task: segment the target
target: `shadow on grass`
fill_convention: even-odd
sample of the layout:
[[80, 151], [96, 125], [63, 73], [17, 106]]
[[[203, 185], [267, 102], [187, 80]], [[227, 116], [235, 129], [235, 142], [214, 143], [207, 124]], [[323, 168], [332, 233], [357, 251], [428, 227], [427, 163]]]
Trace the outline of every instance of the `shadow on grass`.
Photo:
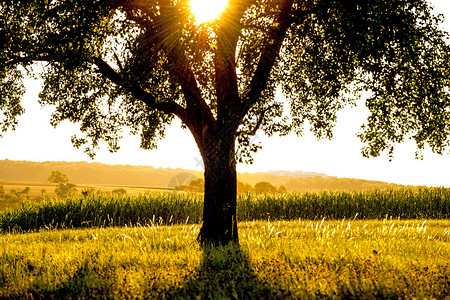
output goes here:
[[210, 246], [203, 248], [203, 260], [196, 273], [190, 276], [182, 287], [176, 288], [169, 292], [168, 298], [197, 299], [282, 299], [288, 296], [278, 289], [272, 286], [257, 275], [250, 265], [248, 254], [236, 244], [230, 244], [226, 246], [220, 246], [214, 247]]

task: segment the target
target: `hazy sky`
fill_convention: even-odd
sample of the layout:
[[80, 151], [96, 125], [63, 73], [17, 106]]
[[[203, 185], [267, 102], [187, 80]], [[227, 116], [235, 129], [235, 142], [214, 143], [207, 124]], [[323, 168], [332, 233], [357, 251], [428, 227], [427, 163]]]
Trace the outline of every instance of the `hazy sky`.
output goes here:
[[[271, 170], [299, 170], [325, 173], [332, 176], [379, 180], [403, 184], [437, 186], [450, 186], [450, 153], [442, 156], [425, 151], [423, 160], [415, 160], [415, 146], [413, 142], [408, 142], [398, 147], [394, 154], [394, 160], [390, 162], [387, 156], [367, 159], [362, 157], [361, 152], [362, 145], [356, 135], [366, 116], [364, 107], [344, 109], [338, 115], [338, 123], [334, 130], [334, 140], [318, 140], [307, 131], [303, 137], [292, 136], [267, 138], [261, 133], [254, 138], [262, 143], [263, 149], [254, 155], [254, 165], [238, 165], [238, 172], [255, 172]], [[38, 81], [28, 80], [26, 84], [28, 88], [22, 103], [27, 112], [21, 117], [17, 130], [6, 133], [0, 141], [0, 159], [40, 161], [90, 161], [88, 156], [84, 154], [82, 149], [73, 148], [69, 139], [78, 127], [70, 123], [63, 123], [55, 129], [49, 125], [49, 118], [52, 111], [51, 107], [41, 108], [37, 101], [40, 85]], [[160, 142], [157, 150], [145, 151], [139, 148], [139, 138], [135, 136], [125, 137], [121, 143], [121, 150], [111, 155], [104, 146], [98, 153], [94, 161], [109, 164], [127, 164], [202, 170], [201, 158], [193, 139], [188, 131], [179, 129], [180, 122], [176, 121], [167, 131], [166, 139]], [[446, 30], [450, 32], [450, 0], [432, 0], [436, 13], [444, 14], [447, 18], [444, 25]]]

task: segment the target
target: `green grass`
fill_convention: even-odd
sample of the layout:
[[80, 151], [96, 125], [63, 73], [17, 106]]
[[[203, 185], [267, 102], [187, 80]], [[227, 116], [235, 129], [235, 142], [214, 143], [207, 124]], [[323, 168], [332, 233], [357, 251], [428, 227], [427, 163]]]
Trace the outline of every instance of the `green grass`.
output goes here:
[[[443, 219], [450, 218], [450, 189], [444, 188], [417, 188], [362, 192], [331, 192], [296, 194], [297, 193], [266, 195], [239, 195], [238, 200], [238, 221], [267, 220], [287, 220], [304, 219], [315, 220], [324, 218], [329, 219], [382, 219], [388, 217], [407, 219]], [[137, 225], [155, 224], [196, 224], [201, 222], [202, 215], [203, 199], [200, 194], [172, 193], [151, 193], [153, 194], [126, 196], [122, 197], [114, 196], [94, 196], [85, 198], [81, 197], [64, 200], [45, 201], [40, 203], [26, 203], [17, 208], [0, 212], [0, 232], [37, 230], [41, 228], [68, 228]]]
[[239, 223], [240, 237], [240, 248], [233, 245], [211, 249], [201, 249], [195, 240], [199, 230], [199, 225], [184, 225], [162, 226], [155, 224], [146, 226], [51, 230], [18, 234], [0, 234], [0, 298], [101, 298], [122, 299], [127, 298], [174, 299], [178, 298], [203, 299], [285, 299], [290, 297], [297, 299], [335, 298], [340, 299], [361, 299], [432, 298], [443, 299], [450, 297], [450, 220], [416, 220], [402, 221], [390, 219], [386, 220], [303, 220], [270, 222], [266, 221], [244, 222]]

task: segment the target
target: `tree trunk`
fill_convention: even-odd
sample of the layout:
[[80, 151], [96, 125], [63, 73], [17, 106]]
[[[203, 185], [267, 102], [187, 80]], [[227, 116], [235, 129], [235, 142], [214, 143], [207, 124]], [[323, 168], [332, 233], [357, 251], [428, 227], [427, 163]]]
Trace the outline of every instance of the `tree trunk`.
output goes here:
[[238, 243], [238, 238], [236, 214], [237, 200], [237, 187], [236, 168], [234, 142], [234, 134], [232, 137], [225, 140], [221, 139], [215, 140], [209, 143], [202, 152], [205, 170], [204, 174], [205, 180], [203, 223], [199, 235], [199, 241], [203, 244], [209, 244], [223, 245], [232, 242]]

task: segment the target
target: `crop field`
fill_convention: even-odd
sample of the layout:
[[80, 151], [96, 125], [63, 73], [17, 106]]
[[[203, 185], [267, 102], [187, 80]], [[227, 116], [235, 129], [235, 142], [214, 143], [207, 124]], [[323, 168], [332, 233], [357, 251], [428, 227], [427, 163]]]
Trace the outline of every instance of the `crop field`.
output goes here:
[[[29, 202], [40, 202], [44, 200], [50, 200], [56, 198], [55, 188], [57, 187], [57, 184], [48, 182], [32, 182], [22, 181], [0, 180], [0, 190], [3, 189], [4, 195], [0, 194], [0, 211], [7, 209], [12, 209], [18, 207], [24, 203]], [[140, 186], [120, 185], [95, 184], [81, 184], [76, 185], [77, 195], [81, 196], [83, 191], [88, 191], [92, 194], [112, 195], [117, 190], [123, 190], [128, 195], [136, 195], [148, 193], [152, 193], [171, 192], [173, 189], [161, 187]], [[25, 193], [19, 193], [25, 189], [30, 189]]]
[[[30, 189], [29, 195], [32, 199], [42, 194], [42, 190], [45, 190], [45, 193], [49, 195], [55, 195], [54, 191], [58, 184], [47, 182], [48, 183], [40, 182], [12, 181], [13, 180], [0, 180], [0, 186], [4, 186], [3, 187], [6, 193], [12, 190], [22, 190], [27, 187], [31, 188]], [[170, 191], [174, 189], [161, 187], [139, 186], [121, 185], [99, 184], [80, 184], [75, 186], [79, 192], [80, 192], [86, 189], [94, 189], [95, 191], [106, 192], [112, 192], [113, 190], [122, 188], [126, 190], [127, 194], [134, 195], [147, 192], [160, 191], [166, 190]]]
[[[202, 217], [203, 199], [201, 194], [182, 193], [155, 193], [135, 195], [115, 196], [96, 195], [88, 197], [79, 196], [67, 199], [44, 201], [38, 203], [27, 202], [14, 209], [9, 209], [0, 213], [0, 232], [25, 231], [53, 228], [59, 229], [83, 227], [95, 227], [144, 225], [157, 223], [161, 225], [184, 224], [200, 224]], [[362, 192], [330, 192], [298, 194], [294, 193], [284, 194], [265, 194], [261, 195], [243, 194], [238, 197], [238, 221], [269, 220], [288, 220], [305, 219], [309, 220], [334, 219], [384, 219], [390, 217], [404, 219], [450, 219], [450, 189], [444, 188], [420, 188]]]
[[347, 193], [322, 193], [271, 195], [241, 195], [238, 200], [238, 212], [240, 245], [202, 249], [196, 241], [201, 221], [202, 198], [199, 194], [173, 193], [115, 197], [97, 196], [30, 203], [0, 213], [0, 298], [23, 298], [198, 299], [316, 299], [320, 298], [351, 299], [388, 299], [407, 298], [448, 299], [450, 295], [450, 190], [442, 188], [417, 189]]

